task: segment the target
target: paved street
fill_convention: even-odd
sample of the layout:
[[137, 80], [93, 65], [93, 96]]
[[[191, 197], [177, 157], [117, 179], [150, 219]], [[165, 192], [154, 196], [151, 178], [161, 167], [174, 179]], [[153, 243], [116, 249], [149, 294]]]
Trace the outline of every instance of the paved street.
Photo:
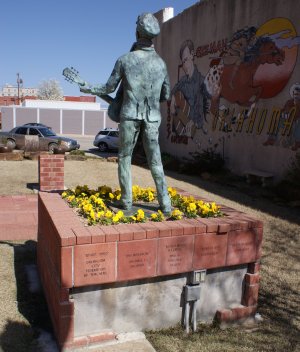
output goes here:
[[68, 134], [67, 136], [71, 138], [76, 139], [80, 145], [80, 150], [81, 150], [85, 151], [87, 155], [91, 156], [102, 157], [117, 156], [117, 152], [100, 152], [98, 148], [94, 147], [93, 143], [95, 136], [90, 136], [74, 135]]

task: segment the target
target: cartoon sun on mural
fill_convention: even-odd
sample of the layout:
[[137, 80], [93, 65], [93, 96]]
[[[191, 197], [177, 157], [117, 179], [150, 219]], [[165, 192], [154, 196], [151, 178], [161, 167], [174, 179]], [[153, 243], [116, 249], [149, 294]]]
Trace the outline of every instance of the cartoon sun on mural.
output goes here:
[[[300, 130], [297, 126], [300, 120], [299, 111], [299, 96], [286, 103], [283, 109], [282, 117], [275, 128], [270, 128], [274, 116], [273, 109], [270, 115], [266, 109], [260, 114], [255, 111], [255, 107], [259, 100], [272, 98], [280, 93], [288, 83], [296, 63], [298, 47], [300, 40], [292, 23], [287, 18], [275, 18], [268, 21], [259, 27], [246, 27], [234, 33], [230, 40], [223, 40], [224, 45], [206, 45], [199, 47], [195, 50], [193, 40], [187, 40], [182, 43], [179, 53], [181, 62], [178, 68], [178, 81], [173, 88], [169, 112], [171, 141], [187, 144], [188, 140], [206, 139], [209, 127], [214, 125], [212, 120], [221, 121], [220, 113], [224, 115], [224, 111], [230, 118], [230, 125], [234, 124], [236, 120], [240, 121], [257, 115], [264, 116], [260, 120], [257, 130], [260, 134], [270, 119], [268, 131], [269, 137], [265, 145], [272, 145], [274, 139], [274, 129], [278, 135], [280, 129], [289, 132], [285, 135], [294, 143], [293, 150], [299, 148], [299, 138]], [[202, 75], [195, 62], [195, 58], [206, 56], [211, 53], [215, 55], [208, 57], [208, 67], [206, 75]], [[293, 118], [293, 128], [287, 129], [287, 125], [292, 120], [288, 118], [291, 108], [297, 106]], [[222, 120], [223, 127], [218, 130], [225, 132], [233, 130], [226, 127]], [[232, 107], [234, 112], [229, 112]], [[240, 112], [236, 107], [240, 107]]]

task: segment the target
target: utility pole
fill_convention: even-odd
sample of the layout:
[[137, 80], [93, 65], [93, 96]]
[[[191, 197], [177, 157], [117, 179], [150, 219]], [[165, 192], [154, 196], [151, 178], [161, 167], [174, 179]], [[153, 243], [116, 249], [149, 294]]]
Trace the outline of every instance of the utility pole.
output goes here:
[[17, 79], [18, 95], [18, 105], [20, 105], [20, 87], [23, 83], [23, 81], [21, 77], [20, 79], [20, 75], [21, 74], [17, 73]]

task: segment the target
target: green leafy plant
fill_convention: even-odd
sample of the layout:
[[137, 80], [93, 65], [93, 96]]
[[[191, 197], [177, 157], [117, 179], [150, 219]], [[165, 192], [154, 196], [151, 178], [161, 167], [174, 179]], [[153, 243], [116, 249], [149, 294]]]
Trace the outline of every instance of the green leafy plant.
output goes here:
[[75, 150], [70, 151], [70, 153], [68, 154], [73, 155], [85, 156], [85, 151], [77, 149]]
[[225, 163], [223, 158], [220, 153], [216, 152], [214, 148], [209, 148], [200, 152], [197, 151], [190, 153], [192, 160], [186, 160], [184, 164], [183, 171], [185, 173], [194, 174], [198, 174], [204, 172], [217, 173], [225, 170]]

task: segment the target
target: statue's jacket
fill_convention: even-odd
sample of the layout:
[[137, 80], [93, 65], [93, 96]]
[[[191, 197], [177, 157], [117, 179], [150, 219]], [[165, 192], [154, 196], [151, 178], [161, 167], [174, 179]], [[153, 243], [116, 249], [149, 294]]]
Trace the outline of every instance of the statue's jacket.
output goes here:
[[129, 119], [140, 120], [146, 119], [151, 122], [157, 121], [161, 121], [160, 106], [160, 102], [168, 100], [170, 96], [170, 85], [166, 65], [162, 59], [156, 52], [153, 46], [140, 46], [138, 45], [136, 49], [120, 57], [116, 62], [113, 70], [106, 84], [96, 86], [92, 89], [92, 93], [98, 95], [105, 95], [114, 91], [122, 80], [123, 100], [120, 115], [121, 121]]

